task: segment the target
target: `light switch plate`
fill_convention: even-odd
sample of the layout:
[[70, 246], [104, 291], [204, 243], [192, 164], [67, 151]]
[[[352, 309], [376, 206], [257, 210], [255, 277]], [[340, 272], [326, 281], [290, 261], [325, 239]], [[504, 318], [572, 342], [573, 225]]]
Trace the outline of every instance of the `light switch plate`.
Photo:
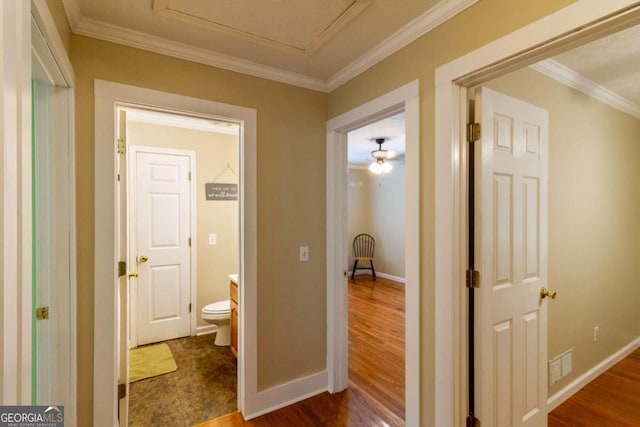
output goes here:
[[209, 234], [209, 245], [216, 245], [217, 243], [217, 234]]
[[305, 262], [309, 261], [309, 247], [307, 246], [300, 246], [299, 250], [299, 254], [300, 262]]

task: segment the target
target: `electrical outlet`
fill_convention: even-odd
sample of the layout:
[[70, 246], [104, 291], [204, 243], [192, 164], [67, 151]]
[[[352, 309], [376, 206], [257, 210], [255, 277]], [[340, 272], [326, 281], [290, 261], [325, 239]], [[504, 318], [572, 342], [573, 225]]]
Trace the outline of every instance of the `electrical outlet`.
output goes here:
[[300, 246], [299, 251], [299, 258], [300, 262], [305, 262], [309, 261], [309, 247], [307, 246]]
[[599, 326], [595, 326], [593, 332], [593, 341], [595, 342], [599, 341]]
[[561, 360], [557, 358], [549, 361], [549, 369], [548, 374], [549, 376], [548, 381], [550, 386], [558, 382], [561, 377], [562, 373]]
[[209, 245], [216, 245], [217, 243], [217, 234], [209, 234]]

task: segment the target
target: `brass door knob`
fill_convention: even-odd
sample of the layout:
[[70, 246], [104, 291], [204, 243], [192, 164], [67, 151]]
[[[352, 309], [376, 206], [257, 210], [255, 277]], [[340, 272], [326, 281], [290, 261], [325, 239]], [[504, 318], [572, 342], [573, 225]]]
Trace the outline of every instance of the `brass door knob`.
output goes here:
[[137, 278], [138, 276], [138, 272], [134, 272], [127, 275], [129, 276], [127, 277], [132, 278], [132, 277]]
[[137, 259], [138, 263], [143, 263], [148, 261], [148, 257], [144, 255], [139, 255]]
[[557, 295], [557, 292], [555, 291], [549, 290], [544, 287], [543, 286], [540, 290], [540, 298], [543, 299], [547, 297], [547, 296], [551, 298], [551, 299], [555, 299]]

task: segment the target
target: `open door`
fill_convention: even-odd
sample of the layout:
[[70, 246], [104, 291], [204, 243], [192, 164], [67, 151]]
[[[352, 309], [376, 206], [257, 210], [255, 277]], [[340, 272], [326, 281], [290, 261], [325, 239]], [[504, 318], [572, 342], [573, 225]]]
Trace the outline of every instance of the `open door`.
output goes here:
[[540, 108], [485, 88], [478, 88], [475, 94], [475, 121], [480, 123], [481, 135], [475, 144], [475, 265], [480, 274], [479, 287], [475, 292], [477, 304], [475, 346], [476, 368], [476, 416], [484, 426], [547, 426], [547, 300], [545, 292], [548, 285], [547, 239], [548, 135], [548, 112]]

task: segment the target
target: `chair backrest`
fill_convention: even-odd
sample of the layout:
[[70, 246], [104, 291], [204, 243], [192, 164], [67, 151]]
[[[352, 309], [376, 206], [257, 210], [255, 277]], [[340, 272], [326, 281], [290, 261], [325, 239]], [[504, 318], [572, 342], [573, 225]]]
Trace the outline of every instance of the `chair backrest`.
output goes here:
[[354, 258], [362, 258], [364, 257], [369, 258], [373, 258], [374, 254], [375, 246], [375, 239], [371, 235], [367, 234], [359, 234], [354, 238], [353, 245]]

